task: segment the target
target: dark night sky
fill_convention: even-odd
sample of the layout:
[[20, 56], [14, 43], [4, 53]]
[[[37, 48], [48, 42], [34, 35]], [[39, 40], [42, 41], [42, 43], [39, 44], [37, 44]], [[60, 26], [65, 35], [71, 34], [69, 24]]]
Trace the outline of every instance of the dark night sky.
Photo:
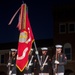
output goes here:
[[[70, 1], [67, 0], [67, 1], [53, 0], [24, 0], [24, 1], [27, 5], [28, 7], [28, 11], [30, 22], [33, 32], [34, 36], [36, 40], [39, 39], [49, 39], [53, 38], [53, 21], [52, 10], [52, 6], [57, 4], [61, 5], [60, 4], [68, 3], [66, 2], [68, 1], [69, 2], [70, 4]], [[22, 4], [22, 0], [0, 0], [0, 43], [13, 42], [18, 41], [19, 32], [17, 28], [16, 27], [18, 23], [18, 18], [19, 14], [18, 13], [16, 17], [11, 25], [12, 26], [8, 26], [8, 24], [10, 20], [16, 11], [21, 5]]]

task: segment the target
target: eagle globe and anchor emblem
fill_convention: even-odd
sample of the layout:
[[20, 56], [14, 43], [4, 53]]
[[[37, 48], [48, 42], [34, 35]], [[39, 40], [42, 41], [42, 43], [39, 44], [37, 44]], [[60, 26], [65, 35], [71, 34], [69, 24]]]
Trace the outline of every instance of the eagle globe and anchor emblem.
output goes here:
[[[31, 37], [28, 38], [28, 35], [26, 31], [22, 31], [24, 32], [21, 32], [19, 38], [20, 38], [19, 41], [21, 43], [29, 43], [31, 41]], [[17, 60], [21, 60], [24, 59], [25, 55], [26, 57], [26, 52], [28, 51], [28, 47], [26, 47], [23, 51], [23, 52], [22, 56], [18, 56], [17, 54]], [[30, 29], [28, 27], [29, 32], [30, 34]]]

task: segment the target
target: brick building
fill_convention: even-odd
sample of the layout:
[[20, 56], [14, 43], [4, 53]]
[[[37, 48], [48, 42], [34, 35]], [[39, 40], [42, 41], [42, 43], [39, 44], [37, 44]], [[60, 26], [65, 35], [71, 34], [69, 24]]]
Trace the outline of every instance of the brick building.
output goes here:
[[54, 26], [54, 36], [53, 41], [54, 39], [54, 44], [62, 44], [63, 46], [63, 51], [66, 55], [68, 59], [68, 61], [67, 65], [65, 65], [66, 70], [64, 71], [66, 71], [66, 75], [74, 75], [75, 73], [75, 5], [63, 4], [65, 5], [58, 5], [53, 7], [53, 12]]

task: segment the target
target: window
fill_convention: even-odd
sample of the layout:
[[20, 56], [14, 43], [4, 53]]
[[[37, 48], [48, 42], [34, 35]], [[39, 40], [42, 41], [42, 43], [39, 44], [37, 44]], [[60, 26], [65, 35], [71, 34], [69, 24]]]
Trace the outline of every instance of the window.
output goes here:
[[63, 51], [66, 55], [68, 60], [72, 60], [72, 51], [71, 44], [70, 43], [66, 43], [64, 46], [64, 50], [63, 48], [64, 51]]
[[71, 58], [70, 54], [71, 56], [71, 52], [70, 48], [65, 48], [65, 53], [67, 57], [68, 60], [72, 59]]
[[64, 23], [60, 24], [59, 25], [59, 33], [65, 33], [66, 31], [66, 24]]
[[75, 24], [74, 23], [70, 23], [69, 25], [68, 23], [68, 31], [71, 32], [75, 32]]
[[4, 61], [4, 55], [1, 55], [1, 62], [3, 65]]

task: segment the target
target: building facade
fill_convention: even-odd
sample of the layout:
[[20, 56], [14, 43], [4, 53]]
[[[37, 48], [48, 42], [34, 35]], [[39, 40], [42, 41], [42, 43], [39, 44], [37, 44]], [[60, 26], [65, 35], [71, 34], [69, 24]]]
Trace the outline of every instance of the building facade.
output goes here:
[[7, 65], [9, 57], [8, 58], [9, 54], [9, 50], [0, 50], [0, 75], [7, 75], [8, 71], [8, 69]]
[[54, 39], [54, 44], [62, 44], [63, 46], [63, 51], [66, 55], [68, 60], [67, 65], [65, 65], [65, 71], [66, 75], [75, 75], [75, 55], [74, 57], [75, 53], [75, 13], [74, 9], [75, 11], [75, 6], [71, 5], [57, 5], [59, 6], [54, 6], [53, 11], [54, 25], [54, 36], [53, 41]]

